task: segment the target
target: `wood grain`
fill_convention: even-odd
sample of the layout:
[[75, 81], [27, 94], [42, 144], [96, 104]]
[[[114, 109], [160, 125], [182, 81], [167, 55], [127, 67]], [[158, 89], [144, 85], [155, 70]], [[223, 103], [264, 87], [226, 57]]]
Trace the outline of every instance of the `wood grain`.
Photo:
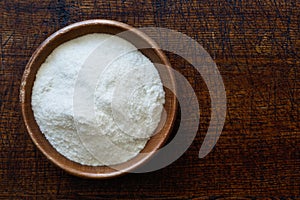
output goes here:
[[[129, 1], [64, 0], [50, 1], [0, 0], [0, 40], [1, 61], [0, 66], [0, 199], [108, 199], [112, 198], [133, 199], [147, 198], [152, 199], [300, 199], [300, 72], [299, 50], [300, 46], [299, 34], [300, 28], [300, 2], [289, 0], [262, 0], [244, 1], [240, 0], [170, 1]], [[214, 150], [205, 159], [198, 159], [198, 152], [207, 130], [210, 118], [210, 101], [207, 89], [200, 75], [187, 62], [172, 53], [168, 54], [171, 64], [188, 79], [196, 92], [201, 110], [201, 117], [198, 134], [192, 145], [184, 155], [171, 165], [161, 170], [144, 174], [130, 174], [113, 180], [97, 181], [83, 180], [67, 174], [49, 162], [35, 147], [29, 137], [22, 121], [18, 96], [22, 73], [31, 55], [42, 41], [58, 29], [75, 22], [94, 18], [102, 18], [120, 21], [136, 27], [155, 26], [170, 28], [184, 33], [197, 40], [211, 55], [216, 62], [223, 78], [227, 94], [228, 109], [224, 130]]]

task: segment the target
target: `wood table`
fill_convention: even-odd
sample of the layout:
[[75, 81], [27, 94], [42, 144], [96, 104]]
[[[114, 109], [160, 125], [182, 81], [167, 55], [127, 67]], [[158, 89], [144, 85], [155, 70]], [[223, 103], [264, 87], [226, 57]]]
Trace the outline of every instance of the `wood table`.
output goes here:
[[[60, 0], [54, 1], [12, 0], [0, 0], [1, 59], [0, 66], [0, 199], [140, 199], [144, 198], [153, 199], [300, 199], [300, 62], [299, 58], [300, 42], [300, 0], [261, 0], [245, 1], [241, 0], [167, 1], [132, 1]], [[186, 34], [200, 43], [214, 59], [223, 78], [227, 96], [227, 115], [222, 135], [212, 152], [202, 159], [198, 159], [198, 154], [209, 125], [211, 110], [211, 103], [208, 90], [200, 74], [185, 60], [171, 53], [167, 53], [173, 67], [187, 78], [198, 97], [201, 114], [197, 136], [188, 150], [175, 162], [160, 170], [142, 174], [130, 174], [110, 180], [85, 180], [69, 175], [49, 162], [44, 155], [40, 153], [31, 140], [23, 123], [20, 111], [19, 90], [23, 70], [31, 55], [42, 41], [59, 29], [75, 22], [96, 18], [117, 20], [136, 27], [156, 26], [172, 29]], [[181, 122], [178, 115], [177, 124]]]

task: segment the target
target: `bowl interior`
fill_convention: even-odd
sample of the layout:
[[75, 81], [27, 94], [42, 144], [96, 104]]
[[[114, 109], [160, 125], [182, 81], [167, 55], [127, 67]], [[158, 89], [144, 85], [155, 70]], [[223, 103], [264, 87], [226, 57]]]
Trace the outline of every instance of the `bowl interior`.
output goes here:
[[[127, 172], [144, 163], [164, 144], [172, 128], [176, 113], [177, 106], [176, 101], [176, 96], [168, 89], [164, 88], [166, 96], [165, 97], [166, 101], [164, 105], [166, 112], [166, 118], [165, 123], [161, 122], [162, 128], [158, 133], [151, 137], [145, 147], [141, 152], [149, 154], [140, 154], [134, 158], [124, 163], [115, 166], [118, 170], [108, 166], [88, 166], [79, 164], [68, 159], [63, 156], [54, 149], [42, 133], [39, 128], [35, 120], [31, 106], [31, 99], [32, 89], [38, 69], [52, 51], [61, 44], [77, 37], [92, 33], [105, 33], [115, 35], [115, 34], [137, 46], [153, 47], [139, 50], [146, 56], [156, 65], [156, 63], [170, 66], [168, 60], [164, 54], [159, 48], [151, 39], [141, 32], [125, 24], [118, 22], [106, 20], [91, 20], [87, 21], [81, 22], [66, 27], [56, 32], [43, 42], [33, 54], [25, 69], [22, 80], [20, 92], [20, 97], [23, 117], [27, 130], [33, 141], [43, 154], [55, 164], [70, 173], [77, 176], [88, 178], [107, 178], [117, 176]], [[157, 68], [163, 83], [174, 88], [175, 88], [174, 74], [167, 68]]]

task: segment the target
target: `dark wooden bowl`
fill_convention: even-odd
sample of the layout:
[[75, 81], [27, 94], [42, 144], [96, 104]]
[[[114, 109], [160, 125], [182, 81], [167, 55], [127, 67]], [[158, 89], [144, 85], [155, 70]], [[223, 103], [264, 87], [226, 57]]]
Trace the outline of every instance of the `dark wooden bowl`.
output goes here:
[[[56, 165], [68, 172], [79, 177], [100, 179], [105, 178], [115, 177], [128, 172], [146, 162], [165, 142], [172, 128], [177, 110], [176, 96], [169, 90], [165, 88], [166, 100], [164, 107], [167, 113], [166, 119], [165, 123], [161, 122], [162, 129], [156, 134], [150, 138], [145, 147], [141, 152], [146, 152], [149, 154], [140, 154], [128, 161], [116, 166], [117, 170], [108, 166], [86, 166], [72, 161], [66, 158], [55, 150], [48, 141], [40, 130], [35, 120], [31, 105], [31, 100], [32, 88], [35, 80], [36, 74], [41, 65], [52, 51], [61, 44], [65, 42], [83, 35], [93, 33], [104, 33], [116, 35], [126, 30], [126, 34], [121, 34], [122, 38], [127, 40], [134, 45], [150, 46], [153, 48], [139, 50], [154, 63], [160, 63], [169, 66], [171, 66], [165, 54], [161, 51], [156, 43], [143, 33], [126, 24], [109, 20], [89, 20], [70, 25], [54, 33], [41, 44], [33, 54], [26, 67], [22, 79], [20, 93], [20, 98], [23, 118], [29, 134], [35, 144], [46, 157]], [[175, 88], [175, 84], [174, 75], [170, 69], [158, 69], [163, 83], [169, 85]]]

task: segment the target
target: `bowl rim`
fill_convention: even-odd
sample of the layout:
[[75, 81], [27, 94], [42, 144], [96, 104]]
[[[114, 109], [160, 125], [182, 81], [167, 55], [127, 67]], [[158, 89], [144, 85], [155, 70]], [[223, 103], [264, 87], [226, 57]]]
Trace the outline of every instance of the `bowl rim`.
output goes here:
[[[43, 142], [39, 141], [36, 135], [36, 131], [30, 125], [32, 120], [36, 121], [34, 117], [30, 118], [27, 113], [29, 108], [32, 112], [31, 103], [31, 93], [29, 99], [28, 95], [31, 91], [33, 86], [29, 87], [30, 91], [27, 91], [27, 82], [28, 78], [31, 74], [31, 67], [37, 59], [49, 44], [56, 40], [61, 36], [68, 32], [75, 31], [86, 26], [110, 26], [132, 32], [150, 45], [156, 54], [165, 66], [172, 67], [167, 57], [157, 44], [149, 36], [135, 28], [127, 24], [113, 20], [101, 19], [93, 19], [91, 20], [87, 20], [71, 24], [53, 33], [40, 44], [30, 58], [24, 70], [20, 87], [20, 93], [19, 97], [21, 106], [22, 118], [28, 133], [31, 139], [41, 152], [45, 155], [47, 159], [60, 168], [71, 174], [82, 178], [101, 179], [113, 178], [125, 174], [147, 162], [154, 155], [156, 150], [163, 146], [171, 133], [176, 117], [178, 107], [176, 97], [176, 84], [173, 72], [169, 69], [167, 69], [170, 80], [173, 88], [172, 105], [170, 105], [172, 109], [171, 118], [167, 128], [167, 133], [164, 134], [164, 138], [154, 150], [150, 152], [150, 155], [140, 159], [123, 170], [119, 170], [107, 173], [96, 173], [81, 171], [72, 167], [49, 154], [48, 150], [43, 146]], [[69, 162], [77, 163], [66, 158]], [[64, 156], [57, 152], [54, 147], [52, 148], [59, 154], [64, 157]], [[33, 75], [35, 80], [36, 71]], [[99, 166], [90, 167], [95, 168], [101, 167]], [[49, 141], [45, 138], [45, 143]], [[46, 54], [48, 56], [52, 51]], [[148, 141], [145, 147], [146, 147], [149, 141]], [[40, 131], [43, 136], [44, 134]], [[37, 70], [40, 68], [40, 65]]]

